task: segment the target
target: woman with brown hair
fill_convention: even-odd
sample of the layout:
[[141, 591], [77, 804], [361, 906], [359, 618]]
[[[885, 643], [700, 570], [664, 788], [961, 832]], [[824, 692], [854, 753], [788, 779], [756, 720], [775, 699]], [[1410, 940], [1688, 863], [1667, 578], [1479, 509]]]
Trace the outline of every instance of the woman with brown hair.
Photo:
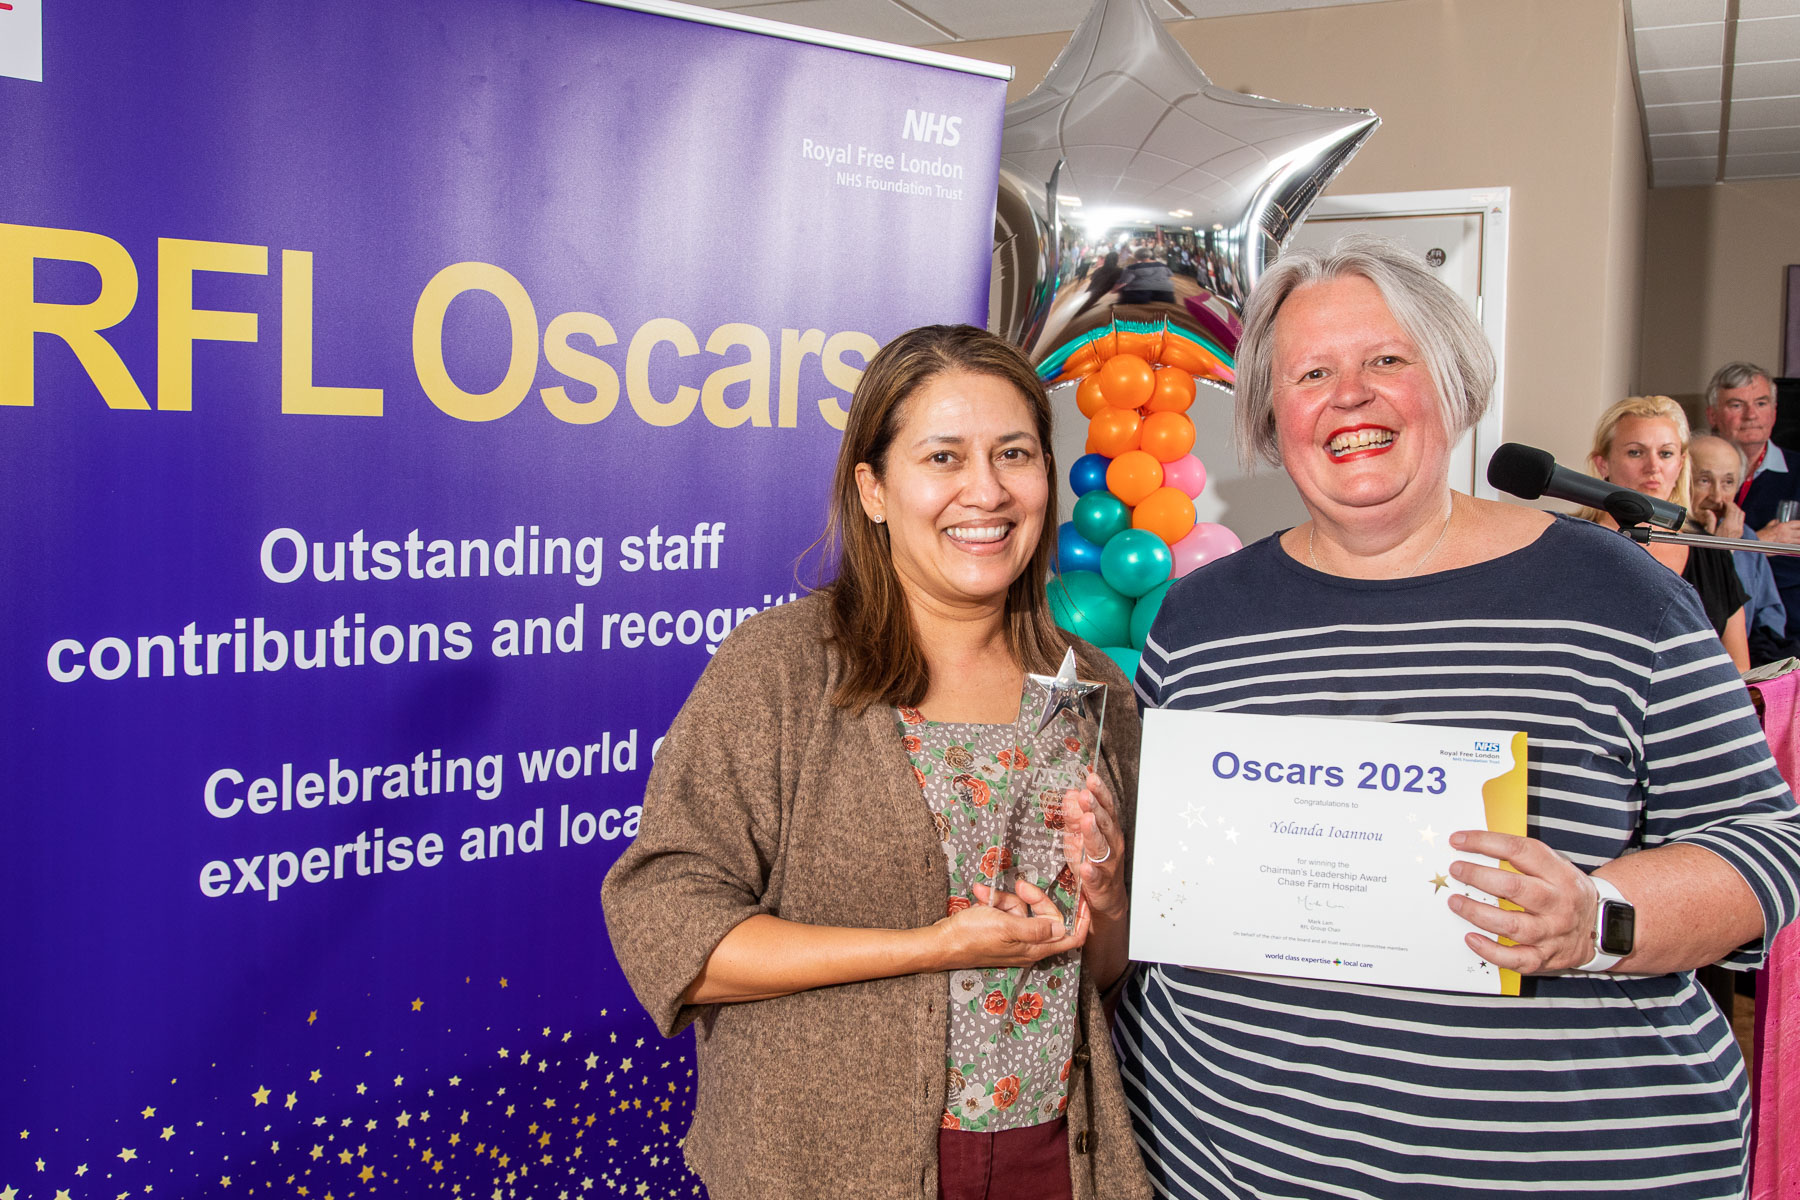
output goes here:
[[[836, 471], [825, 543], [836, 552], [837, 578], [813, 594], [747, 620], [721, 647], [663, 741], [648, 785], [640, 834], [608, 875], [602, 892], [613, 946], [629, 981], [666, 1036], [696, 1022], [699, 1075], [686, 1156], [716, 1200], [772, 1196], [1147, 1197], [1098, 997], [1126, 969], [1126, 876], [1139, 725], [1124, 680], [1104, 655], [1053, 626], [1044, 591], [1054, 540], [1055, 478], [1048, 399], [1032, 367], [1004, 342], [972, 326], [932, 326], [903, 334], [873, 359], [854, 396]], [[1051, 674], [1072, 645], [1083, 677], [1111, 685], [1102, 752], [1084, 790], [1070, 793], [1062, 822], [1080, 846], [1081, 913], [1067, 932], [1053, 900], [1021, 878], [1014, 894], [989, 889], [997, 855], [977, 817], [1003, 794], [1026, 730], [1019, 711], [1026, 673]]]

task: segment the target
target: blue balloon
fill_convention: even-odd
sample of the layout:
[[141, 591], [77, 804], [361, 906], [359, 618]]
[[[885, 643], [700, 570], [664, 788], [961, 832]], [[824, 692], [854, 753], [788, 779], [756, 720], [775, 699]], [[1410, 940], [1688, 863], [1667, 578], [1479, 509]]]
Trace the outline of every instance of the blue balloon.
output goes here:
[[1057, 546], [1057, 570], [1062, 572], [1077, 571], [1100, 572], [1102, 548], [1082, 536], [1072, 521], [1066, 521], [1059, 526]]
[[1073, 493], [1077, 496], [1105, 487], [1107, 469], [1112, 460], [1102, 455], [1090, 453], [1083, 456], [1075, 461], [1070, 470], [1069, 479]]

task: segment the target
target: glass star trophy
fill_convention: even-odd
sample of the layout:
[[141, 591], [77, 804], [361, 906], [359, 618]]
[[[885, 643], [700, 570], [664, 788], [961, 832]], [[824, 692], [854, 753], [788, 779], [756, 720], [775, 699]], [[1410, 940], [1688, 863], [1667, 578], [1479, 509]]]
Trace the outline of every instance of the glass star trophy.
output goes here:
[[1070, 649], [1055, 676], [1027, 674], [1021, 704], [1018, 743], [999, 757], [1007, 770], [1006, 803], [996, 817], [1005, 823], [994, 843], [1002, 847], [997, 889], [1016, 892], [1017, 880], [1026, 880], [1047, 893], [1061, 915], [1066, 930], [1075, 924], [1081, 888], [1079, 868], [1085, 857], [1083, 840], [1073, 828], [1065, 828], [1065, 796], [1071, 790], [1080, 790], [1097, 758], [1103, 729], [1106, 685], [1077, 680], [1074, 651]]

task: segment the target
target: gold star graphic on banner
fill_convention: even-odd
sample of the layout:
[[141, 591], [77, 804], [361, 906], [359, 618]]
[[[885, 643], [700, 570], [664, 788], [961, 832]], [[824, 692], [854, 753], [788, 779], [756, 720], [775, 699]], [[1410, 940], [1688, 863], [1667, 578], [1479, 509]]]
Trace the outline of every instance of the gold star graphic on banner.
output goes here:
[[260, 1087], [252, 1094], [254, 1103], [253, 1106], [261, 1106], [266, 1104], [271, 1093], [266, 1087]]
[[1431, 879], [1434, 886], [1434, 894], [1439, 891], [1448, 886], [1446, 877], [1442, 874], [1438, 874]]

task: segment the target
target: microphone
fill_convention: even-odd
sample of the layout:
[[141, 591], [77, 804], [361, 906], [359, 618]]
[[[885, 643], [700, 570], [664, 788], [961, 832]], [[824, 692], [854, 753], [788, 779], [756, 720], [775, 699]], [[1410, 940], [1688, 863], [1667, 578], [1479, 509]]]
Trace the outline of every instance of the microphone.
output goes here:
[[1515, 443], [1500, 445], [1489, 461], [1486, 480], [1497, 489], [1530, 501], [1546, 496], [1608, 511], [1622, 527], [1649, 522], [1678, 531], [1686, 520], [1686, 509], [1671, 502], [1658, 499], [1558, 466], [1547, 451]]

